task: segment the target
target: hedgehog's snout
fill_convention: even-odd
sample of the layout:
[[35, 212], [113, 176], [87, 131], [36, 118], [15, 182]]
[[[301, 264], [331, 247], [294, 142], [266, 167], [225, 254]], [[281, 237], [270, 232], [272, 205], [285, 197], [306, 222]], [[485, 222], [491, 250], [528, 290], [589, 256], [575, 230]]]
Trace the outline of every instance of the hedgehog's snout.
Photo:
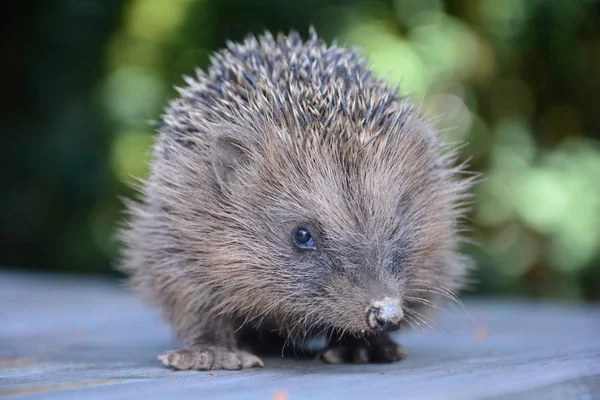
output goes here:
[[371, 303], [367, 308], [366, 313], [366, 324], [371, 329], [378, 332], [392, 332], [398, 329], [403, 318], [405, 317], [399, 300], [388, 298]]

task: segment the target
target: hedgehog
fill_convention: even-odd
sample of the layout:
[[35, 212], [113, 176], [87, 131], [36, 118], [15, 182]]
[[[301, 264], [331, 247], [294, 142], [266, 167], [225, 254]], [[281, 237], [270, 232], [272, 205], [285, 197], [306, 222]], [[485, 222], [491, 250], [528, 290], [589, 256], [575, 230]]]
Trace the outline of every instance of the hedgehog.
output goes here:
[[251, 35], [212, 54], [208, 71], [196, 70], [195, 77], [187, 77], [160, 117], [150, 157], [148, 174], [136, 188], [139, 198], [126, 201], [126, 217], [119, 233], [123, 244], [117, 268], [126, 274], [128, 283], [148, 304], [159, 309], [183, 346], [157, 356], [163, 365], [174, 370], [235, 370], [264, 366], [262, 350], [297, 348], [306, 340], [323, 337], [325, 343], [315, 354], [326, 363], [386, 363], [401, 360], [406, 353], [393, 336], [400, 328], [426, 325], [430, 314], [448, 301], [456, 301], [474, 262], [460, 251], [464, 239], [462, 221], [471, 203], [469, 192], [475, 177], [467, 172], [467, 161], [459, 162], [459, 146], [445, 142], [419, 107], [396, 87], [375, 76], [360, 49], [325, 43], [312, 27], [305, 41], [295, 29], [287, 33]]

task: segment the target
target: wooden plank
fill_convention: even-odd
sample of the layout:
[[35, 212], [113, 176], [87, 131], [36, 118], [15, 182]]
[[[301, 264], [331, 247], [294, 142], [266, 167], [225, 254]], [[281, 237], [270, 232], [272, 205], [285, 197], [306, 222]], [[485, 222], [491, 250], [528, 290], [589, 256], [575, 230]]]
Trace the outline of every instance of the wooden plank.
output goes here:
[[290, 399], [380, 398], [461, 399], [600, 398], [600, 306], [499, 300], [472, 300], [465, 302], [468, 314], [457, 309], [442, 314], [438, 328], [401, 333], [398, 339], [409, 351], [407, 358], [399, 363], [384, 365], [328, 365], [312, 360], [267, 358], [265, 368], [231, 372], [175, 372], [162, 368], [156, 359], [158, 352], [179, 346], [171, 338], [170, 328], [162, 322], [155, 311], [147, 309], [126, 290], [109, 281], [23, 274], [0, 271], [0, 397], [31, 399], [163, 399], [173, 397], [179, 399], [273, 399], [277, 391], [284, 391]]

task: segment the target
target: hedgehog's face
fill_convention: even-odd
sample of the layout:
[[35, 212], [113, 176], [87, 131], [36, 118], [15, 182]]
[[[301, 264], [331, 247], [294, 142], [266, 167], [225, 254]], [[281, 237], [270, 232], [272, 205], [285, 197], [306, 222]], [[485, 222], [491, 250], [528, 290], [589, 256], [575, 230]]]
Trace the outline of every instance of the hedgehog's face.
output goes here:
[[[345, 150], [326, 147], [297, 148], [279, 140], [263, 143], [253, 150], [242, 145], [222, 142], [223, 147], [217, 153], [216, 172], [232, 216], [230, 253], [236, 255], [245, 266], [240, 278], [240, 291], [250, 273], [252, 284], [260, 287], [247, 302], [255, 304], [254, 315], [271, 309], [275, 315], [287, 315], [285, 323], [291, 330], [325, 326], [356, 333], [389, 331], [397, 328], [403, 320], [416, 321], [422, 318], [410, 305], [427, 302], [431, 292], [439, 291], [447, 265], [453, 263], [455, 238], [452, 190], [424, 138], [412, 137], [399, 144], [389, 140], [359, 152], [350, 148]], [[228, 283], [236, 278], [230, 275]]]

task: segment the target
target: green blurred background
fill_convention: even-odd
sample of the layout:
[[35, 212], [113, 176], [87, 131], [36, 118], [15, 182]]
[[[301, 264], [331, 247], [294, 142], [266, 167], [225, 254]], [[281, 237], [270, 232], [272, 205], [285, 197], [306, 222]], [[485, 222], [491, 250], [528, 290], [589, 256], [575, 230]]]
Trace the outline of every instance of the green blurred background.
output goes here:
[[435, 114], [444, 114], [440, 126], [449, 138], [469, 140], [463, 157], [472, 157], [472, 169], [484, 172], [486, 180], [476, 188], [476, 206], [472, 214], [473, 233], [482, 246], [465, 249], [478, 260], [476, 294], [526, 296], [590, 301], [600, 299], [600, 2], [577, 0], [397, 0], [393, 1], [273, 0], [50, 0], [21, 3], [4, 16], [0, 70], [1, 185], [0, 204], [0, 265], [57, 272], [112, 274], [110, 264], [118, 249], [112, 233], [122, 210], [118, 196], [130, 196], [130, 175], [142, 176], [146, 173], [145, 161], [153, 133], [149, 120], [156, 119], [169, 98], [175, 95], [172, 85], [182, 84], [182, 75], [207, 66], [209, 54], [230, 39], [239, 41], [248, 33], [297, 29], [305, 36], [311, 23], [325, 39], [363, 47], [378, 74], [388, 77]]

